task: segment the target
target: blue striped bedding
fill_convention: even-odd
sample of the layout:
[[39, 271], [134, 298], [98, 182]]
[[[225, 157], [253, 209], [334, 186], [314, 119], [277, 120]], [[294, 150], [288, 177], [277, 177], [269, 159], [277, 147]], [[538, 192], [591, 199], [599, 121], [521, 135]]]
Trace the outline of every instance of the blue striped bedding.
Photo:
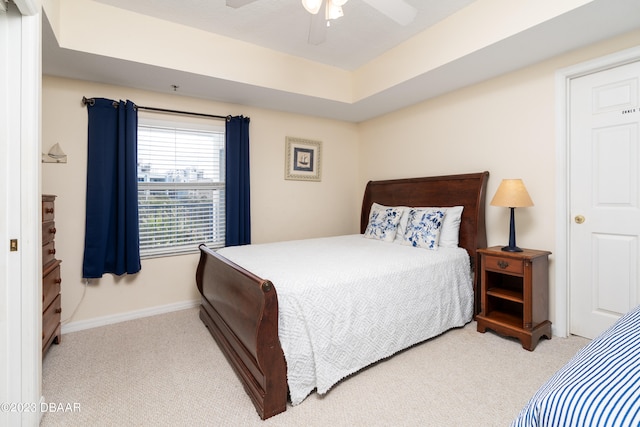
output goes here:
[[592, 341], [575, 355], [571, 360], [548, 380], [531, 399], [512, 423], [511, 427], [610, 426], [640, 426], [640, 305], [622, 317], [610, 328]]

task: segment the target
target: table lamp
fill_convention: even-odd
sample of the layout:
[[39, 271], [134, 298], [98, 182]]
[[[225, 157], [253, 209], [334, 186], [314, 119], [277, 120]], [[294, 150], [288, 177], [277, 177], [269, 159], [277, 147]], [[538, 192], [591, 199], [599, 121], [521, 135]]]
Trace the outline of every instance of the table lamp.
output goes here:
[[504, 179], [500, 184], [490, 204], [493, 206], [510, 207], [510, 222], [509, 245], [502, 248], [502, 251], [515, 252], [522, 252], [522, 249], [516, 246], [514, 210], [517, 207], [529, 207], [534, 205], [529, 195], [523, 182], [521, 179]]

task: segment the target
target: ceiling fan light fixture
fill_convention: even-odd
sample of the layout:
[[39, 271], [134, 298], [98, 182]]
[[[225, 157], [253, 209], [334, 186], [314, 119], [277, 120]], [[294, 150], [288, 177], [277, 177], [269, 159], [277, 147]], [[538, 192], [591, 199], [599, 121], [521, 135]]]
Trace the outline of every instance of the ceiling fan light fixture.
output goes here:
[[323, 1], [321, 0], [302, 0], [302, 4], [306, 10], [310, 13], [314, 15], [318, 13], [322, 5]]
[[337, 5], [330, 0], [327, 0], [326, 13], [326, 19], [329, 20], [334, 20], [339, 18], [343, 16], [343, 12], [342, 7]]

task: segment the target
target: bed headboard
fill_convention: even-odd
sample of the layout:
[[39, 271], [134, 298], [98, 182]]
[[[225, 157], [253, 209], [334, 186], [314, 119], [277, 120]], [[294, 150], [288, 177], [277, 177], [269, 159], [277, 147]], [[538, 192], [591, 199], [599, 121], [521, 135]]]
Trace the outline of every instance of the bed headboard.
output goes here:
[[[486, 171], [480, 173], [375, 181], [369, 181], [365, 190], [362, 207], [360, 232], [363, 233], [368, 223], [370, 208], [374, 202], [388, 206], [435, 207], [464, 206], [461, 222], [459, 240], [459, 246], [465, 248], [469, 254], [475, 273], [474, 290], [478, 283], [477, 255], [476, 250], [487, 246], [485, 218], [485, 200], [486, 184], [490, 173]], [[476, 313], [479, 312], [479, 301], [476, 297]]]

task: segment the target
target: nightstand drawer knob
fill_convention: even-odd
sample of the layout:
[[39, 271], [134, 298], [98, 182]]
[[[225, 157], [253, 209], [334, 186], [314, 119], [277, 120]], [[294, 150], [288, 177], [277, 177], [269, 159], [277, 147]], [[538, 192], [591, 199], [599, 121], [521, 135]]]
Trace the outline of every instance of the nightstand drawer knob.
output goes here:
[[497, 263], [498, 266], [503, 269], [507, 268], [509, 265], [509, 263], [503, 260], [499, 260]]

